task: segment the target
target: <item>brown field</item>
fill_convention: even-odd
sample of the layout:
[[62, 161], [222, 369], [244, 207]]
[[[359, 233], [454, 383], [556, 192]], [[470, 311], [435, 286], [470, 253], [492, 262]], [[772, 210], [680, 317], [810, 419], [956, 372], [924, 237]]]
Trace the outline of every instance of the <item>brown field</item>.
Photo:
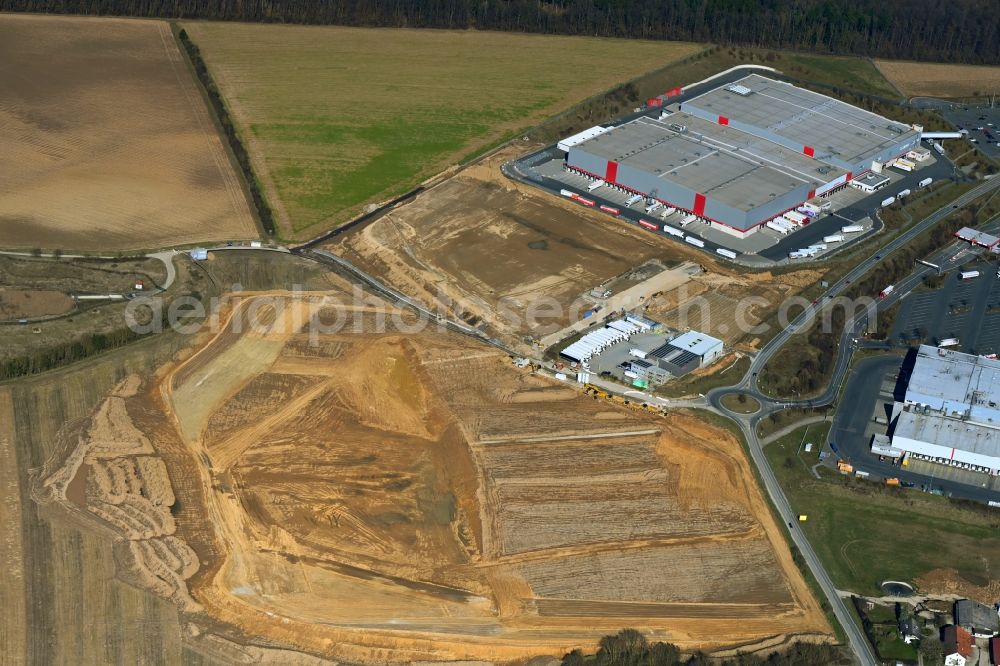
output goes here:
[[674, 328], [685, 330], [689, 328], [706, 332], [730, 344], [753, 339], [754, 334], [746, 335], [770, 316], [782, 301], [799, 293], [803, 287], [816, 283], [822, 278], [823, 270], [805, 269], [774, 276], [768, 272], [737, 275], [729, 268], [722, 271], [693, 276], [689, 282], [656, 295], [649, 300], [646, 311], [648, 315]]
[[92, 250], [126, 250], [219, 240], [257, 237], [257, 230], [239, 182], [198, 90], [166, 22], [132, 20], [50, 17], [0, 14], [0, 59], [5, 65], [0, 81], [4, 94], [0, 104], [0, 219], [0, 243], [5, 247]]
[[88, 418], [65, 421], [33, 490], [46, 510], [69, 515], [85, 533], [100, 531], [116, 539], [120, 578], [173, 603], [182, 621], [198, 626], [185, 640], [207, 650], [217, 635], [242, 644], [249, 635], [275, 646], [361, 664], [429, 660], [509, 660], [594, 646], [600, 635], [637, 625], [682, 647], [711, 649], [774, 640], [776, 636], [829, 634], [829, 627], [796, 568], [737, 442], [729, 433], [687, 415], [661, 416], [625, 411], [514, 369], [506, 355], [454, 335], [428, 331], [409, 335], [373, 329], [383, 304], [369, 301], [346, 310], [346, 327], [310, 340], [296, 319], [316, 313], [324, 322], [334, 316], [318, 295], [272, 301], [263, 294], [235, 301], [219, 334], [205, 335], [154, 373], [122, 374], [117, 386], [104, 381]]
[[965, 98], [1000, 94], [1000, 67], [950, 64], [876, 60], [876, 66], [888, 80], [908, 97], [919, 96], [927, 96], [943, 98]]
[[[635, 229], [608, 216], [508, 180], [499, 173], [500, 164], [524, 151], [525, 147], [506, 149], [426, 192], [359, 231], [343, 235], [329, 248], [404, 292], [431, 305], [447, 307], [471, 323], [483, 322], [512, 346], [520, 345], [525, 334], [540, 339], [567, 325], [595, 303], [587, 293], [610, 280], [623, 288], [642, 289], [626, 279], [614, 280], [646, 262], [658, 263], [661, 269], [687, 261], [715, 266], [710, 258]], [[555, 312], [537, 308], [535, 322], [528, 321], [529, 308], [542, 295], [559, 307]], [[672, 275], [663, 271], [650, 285]]]
[[0, 288], [0, 321], [26, 318], [31, 319], [62, 314], [71, 311], [74, 306], [74, 302], [66, 293], [52, 290], [25, 290]]

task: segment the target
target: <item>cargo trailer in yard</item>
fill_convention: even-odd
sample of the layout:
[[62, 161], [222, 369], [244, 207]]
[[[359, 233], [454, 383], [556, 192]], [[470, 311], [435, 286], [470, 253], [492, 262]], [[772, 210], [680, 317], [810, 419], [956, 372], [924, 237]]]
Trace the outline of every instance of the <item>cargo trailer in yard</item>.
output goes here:
[[686, 242], [692, 245], [703, 249], [705, 245], [703, 241], [697, 238], [690, 236], [685, 237], [685, 242]]

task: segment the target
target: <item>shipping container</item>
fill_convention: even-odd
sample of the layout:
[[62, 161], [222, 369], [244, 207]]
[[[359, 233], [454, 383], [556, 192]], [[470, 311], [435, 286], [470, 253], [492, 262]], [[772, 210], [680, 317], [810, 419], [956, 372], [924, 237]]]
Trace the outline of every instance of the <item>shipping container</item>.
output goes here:
[[892, 477], [894, 478], [888, 478], [885, 480], [885, 484], [888, 485], [895, 486], [899, 486], [900, 482], [898, 478]]
[[731, 259], [737, 259], [737, 254], [729, 249], [721, 248], [716, 248], [716, 252], [720, 255], [727, 257]]
[[645, 220], [638, 220], [638, 224], [643, 227], [654, 231], [658, 231], [660, 227], [656, 224]]
[[691, 236], [687, 236], [684, 241], [699, 248], [703, 248], [705, 245], [703, 241], [697, 238]]
[[782, 217], [794, 225], [798, 226], [806, 223], [808, 219], [807, 215], [793, 211], [789, 211], [784, 213]]
[[849, 225], [841, 227], [841, 232], [846, 234], [853, 233], [858, 233], [863, 231], [863, 227], [859, 225]]
[[789, 233], [790, 229], [787, 223], [783, 224], [777, 220], [772, 220], [767, 222], [765, 226], [783, 235]]
[[976, 278], [980, 276], [980, 271], [962, 271], [959, 276], [961, 280], [967, 280]]
[[883, 299], [894, 291], [894, 285], [889, 285], [880, 292], [879, 293], [879, 299]]
[[679, 238], [683, 238], [685, 236], [684, 232], [683, 232], [668, 225], [664, 225], [662, 230], [666, 233]]
[[605, 181], [601, 180], [598, 180], [588, 185], [587, 190], [591, 192], [599, 188], [605, 184]]
[[932, 183], [933, 179], [929, 177], [922, 180], [918, 182], [918, 187], [922, 188], [926, 187]]
[[884, 208], [885, 207], [892, 205], [896, 201], [895, 197], [888, 197], [881, 202], [880, 206]]
[[841, 234], [835, 234], [833, 235], [825, 236], [822, 240], [826, 243], [830, 243], [841, 242], [844, 240], [844, 236]]
[[606, 205], [601, 205], [600, 210], [617, 216], [621, 211], [617, 208], [611, 207]]

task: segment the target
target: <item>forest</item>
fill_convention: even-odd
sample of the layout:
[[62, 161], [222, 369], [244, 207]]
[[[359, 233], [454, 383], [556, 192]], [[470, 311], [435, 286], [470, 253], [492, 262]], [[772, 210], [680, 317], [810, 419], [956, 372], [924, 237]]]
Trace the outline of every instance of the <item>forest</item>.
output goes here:
[[953, 0], [947, 3], [934, 0], [363, 0], [302, 2], [293, 0], [0, 0], [0, 10], [93, 15], [111, 15], [287, 23], [426, 28], [475, 29], [664, 40], [680, 40], [899, 59], [1000, 64], [1000, 13], [995, 2], [976, 0]]

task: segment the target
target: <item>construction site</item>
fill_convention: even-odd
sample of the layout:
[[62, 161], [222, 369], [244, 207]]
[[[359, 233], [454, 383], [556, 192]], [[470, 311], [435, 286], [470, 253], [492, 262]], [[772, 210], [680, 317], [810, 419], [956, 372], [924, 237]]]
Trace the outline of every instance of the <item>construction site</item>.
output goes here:
[[[123, 544], [118, 576], [174, 603], [183, 615], [206, 613], [241, 635], [266, 637], [268, 645], [356, 663], [467, 660], [505, 661], [593, 646], [604, 635], [633, 624], [686, 649], [720, 650], [733, 645], [773, 647], [791, 639], [827, 640], [831, 629], [795, 564], [734, 435], [687, 414], [630, 410], [513, 366], [507, 354], [453, 333], [372, 333], [377, 318], [393, 311], [378, 299], [334, 308], [320, 295], [258, 293], [233, 299], [218, 333], [199, 335], [189, 349], [145, 379], [130, 374], [105, 396], [89, 419], [61, 432], [68, 456], [47, 466], [43, 483], [45, 501], [59, 504]], [[314, 335], [295, 322], [345, 320], [340, 332]]]

